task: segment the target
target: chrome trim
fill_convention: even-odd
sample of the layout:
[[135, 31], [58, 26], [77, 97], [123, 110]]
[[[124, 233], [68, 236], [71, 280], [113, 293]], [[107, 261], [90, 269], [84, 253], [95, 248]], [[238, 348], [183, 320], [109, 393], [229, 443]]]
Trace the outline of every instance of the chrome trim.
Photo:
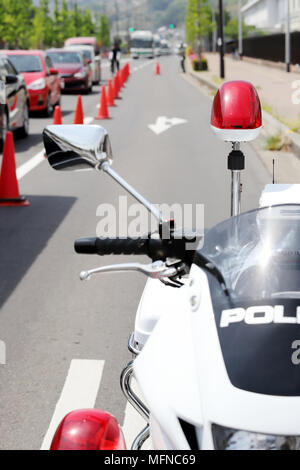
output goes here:
[[96, 125], [48, 125], [44, 130], [43, 134], [44, 144], [49, 163], [55, 170], [72, 170], [97, 168], [105, 162], [112, 163], [112, 150], [107, 131], [103, 127]]
[[150, 418], [150, 413], [148, 409], [139, 398], [133, 391], [131, 387], [131, 381], [133, 373], [133, 365], [134, 361], [131, 361], [123, 370], [120, 379], [120, 383], [121, 389], [123, 393], [127, 400], [142, 417], [148, 422]]
[[141, 450], [142, 447], [145, 442], [150, 436], [150, 427], [148, 423], [147, 425], [138, 435], [134, 441], [132, 445], [131, 450], [138, 451], [136, 450]]
[[[242, 192], [241, 175], [241, 171], [239, 170], [233, 170], [235, 171], [231, 171], [231, 216], [235, 216], [240, 215], [241, 211], [241, 196]], [[234, 151], [239, 151], [241, 147], [239, 142], [233, 142], [232, 145]]]
[[147, 265], [143, 265], [139, 263], [129, 263], [113, 265], [98, 268], [86, 271], [82, 271], [80, 274], [80, 278], [83, 282], [89, 280], [92, 275], [110, 272], [127, 272], [134, 271], [139, 272], [151, 278], [156, 279], [160, 279], [169, 278], [174, 276], [179, 273], [176, 268], [171, 266], [169, 268], [163, 261], [158, 261]]
[[140, 354], [141, 350], [140, 350], [136, 347], [136, 343], [134, 338], [134, 334], [133, 332], [130, 336], [128, 343], [128, 348], [131, 353], [136, 356], [138, 356]]

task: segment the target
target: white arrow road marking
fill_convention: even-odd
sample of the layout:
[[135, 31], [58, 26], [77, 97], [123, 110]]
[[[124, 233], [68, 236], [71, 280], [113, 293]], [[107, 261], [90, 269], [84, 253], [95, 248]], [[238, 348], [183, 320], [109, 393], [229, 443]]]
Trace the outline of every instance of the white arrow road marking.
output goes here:
[[158, 117], [155, 124], [151, 124], [147, 127], [157, 135], [159, 135], [164, 132], [168, 130], [172, 127], [178, 125], [187, 123], [187, 120], [179, 118], [168, 118], [164, 116], [162, 117]]
[[105, 361], [95, 360], [72, 360], [68, 373], [59, 401], [58, 401], [49, 427], [42, 444], [41, 450], [49, 450], [55, 432], [62, 419], [70, 412], [78, 409], [93, 408], [95, 404], [102, 376]]

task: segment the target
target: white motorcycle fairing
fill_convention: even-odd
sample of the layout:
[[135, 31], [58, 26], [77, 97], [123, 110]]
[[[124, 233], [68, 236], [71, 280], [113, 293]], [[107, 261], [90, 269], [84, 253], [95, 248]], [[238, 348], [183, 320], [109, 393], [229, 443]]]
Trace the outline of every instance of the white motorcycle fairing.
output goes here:
[[[190, 275], [193, 285], [183, 287], [181, 301], [178, 300], [177, 308], [161, 317], [143, 350], [136, 360], [134, 366], [135, 376], [155, 422], [151, 429], [153, 443], [156, 450], [161, 449], [185, 450], [191, 448], [180, 424], [179, 418], [194, 426], [200, 449], [214, 450], [212, 431], [212, 423], [233, 429], [271, 435], [286, 436], [300, 436], [300, 397], [284, 397], [259, 394], [238, 389], [231, 384], [225, 365], [218, 335], [207, 276], [198, 266], [193, 264]], [[191, 295], [194, 296], [194, 285], [199, 285], [201, 296], [200, 302], [196, 309], [191, 306]], [[157, 433], [157, 422], [162, 431]]]

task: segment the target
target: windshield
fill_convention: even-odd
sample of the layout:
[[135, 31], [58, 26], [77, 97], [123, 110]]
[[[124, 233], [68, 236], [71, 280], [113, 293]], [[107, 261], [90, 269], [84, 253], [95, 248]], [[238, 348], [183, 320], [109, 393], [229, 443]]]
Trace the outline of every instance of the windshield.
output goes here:
[[300, 396], [300, 376], [298, 367], [297, 344], [295, 340], [300, 338], [300, 205], [282, 205], [253, 211], [228, 220], [211, 229], [205, 236], [204, 248], [197, 253], [195, 262], [201, 266], [200, 259], [201, 255], [210, 260], [221, 272], [230, 295], [226, 295], [215, 276], [208, 273], [208, 277], [215, 320], [226, 369], [231, 382], [235, 387], [250, 392], [276, 396]]
[[280, 297], [285, 298], [300, 298], [300, 205], [283, 205], [252, 211], [230, 219], [209, 230], [205, 237], [204, 246], [200, 253], [213, 262], [222, 274], [232, 299], [263, 299]]
[[82, 51], [84, 56], [87, 60], [92, 60], [92, 54], [90, 50], [85, 49]]
[[48, 54], [52, 60], [54, 64], [81, 64], [82, 62], [81, 56], [79, 53], [75, 52], [50, 52]]
[[131, 47], [134, 48], [144, 48], [149, 49], [153, 47], [153, 40], [141, 39], [132, 39], [131, 43]]
[[22, 72], [27, 73], [32, 72], [41, 72], [43, 71], [41, 59], [38, 55], [9, 55], [9, 58], [12, 63], [18, 72]]

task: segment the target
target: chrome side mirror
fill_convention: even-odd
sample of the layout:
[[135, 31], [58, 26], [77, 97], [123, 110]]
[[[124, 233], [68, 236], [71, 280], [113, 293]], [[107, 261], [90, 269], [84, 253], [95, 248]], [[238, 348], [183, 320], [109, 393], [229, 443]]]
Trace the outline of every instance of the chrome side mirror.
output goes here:
[[44, 144], [48, 161], [52, 168], [63, 171], [74, 170], [99, 169], [104, 162], [111, 164], [113, 159], [111, 145], [107, 131], [103, 127], [96, 125], [49, 125], [44, 129], [43, 136]]

